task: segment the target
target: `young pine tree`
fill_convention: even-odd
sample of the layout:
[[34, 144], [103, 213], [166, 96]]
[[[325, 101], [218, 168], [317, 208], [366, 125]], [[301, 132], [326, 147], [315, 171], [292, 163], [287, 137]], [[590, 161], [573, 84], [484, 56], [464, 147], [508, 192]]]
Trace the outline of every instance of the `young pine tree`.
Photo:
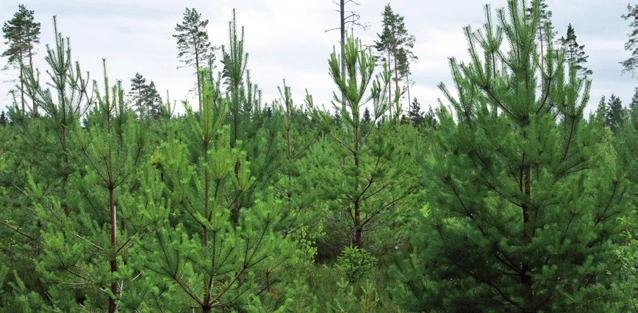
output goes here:
[[[238, 29], [236, 21], [236, 12], [233, 10], [233, 17], [229, 24], [229, 41], [228, 46], [222, 46], [223, 63], [222, 76], [228, 103], [228, 116], [230, 127], [230, 143], [232, 148], [237, 148], [247, 152], [246, 161], [251, 162], [251, 172], [255, 178], [249, 188], [253, 190], [259, 190], [272, 182], [274, 175], [281, 164], [282, 150], [277, 145], [280, 131], [272, 124], [273, 120], [263, 113], [261, 98], [261, 92], [257, 85], [251, 81], [250, 72], [247, 68], [248, 53], [244, 50], [244, 27]], [[233, 220], [237, 222], [240, 212], [243, 207], [252, 205], [254, 192], [247, 192], [237, 199], [233, 213]], [[242, 160], [238, 159], [235, 165], [235, 174], [239, 175], [242, 170]]]
[[508, 9], [498, 10], [500, 24], [509, 45], [498, 47], [499, 67], [494, 70], [487, 46], [478, 44], [473, 33], [467, 30], [470, 56], [468, 63], [460, 63], [454, 58], [450, 60], [452, 73], [458, 94], [454, 96], [445, 86], [441, 86], [452, 108], [451, 114], [444, 110], [440, 113], [435, 148], [424, 166], [428, 172], [429, 210], [423, 213], [421, 230], [413, 234], [415, 250], [410, 260], [403, 264], [407, 309], [412, 311], [483, 312], [623, 312], [621, 292], [614, 287], [622, 282], [622, 272], [617, 255], [619, 234], [622, 230], [620, 219], [628, 215], [627, 186], [615, 165], [615, 154], [608, 141], [602, 139], [598, 130], [586, 124], [582, 115], [589, 96], [590, 82], [578, 77], [576, 70], [549, 44], [545, 53], [544, 67], [540, 67], [536, 36], [540, 17], [539, 2], [535, 2], [532, 18], [525, 18], [525, 0], [509, 1]]
[[[137, 295], [133, 290], [133, 275], [126, 266], [129, 247], [137, 231], [126, 226], [137, 216], [134, 209], [135, 205], [130, 199], [135, 192], [136, 171], [144, 145], [144, 137], [134, 120], [133, 113], [126, 108], [123, 91], [119, 82], [111, 87], [105, 74], [103, 91], [99, 91], [95, 82], [96, 103], [88, 114], [86, 129], [76, 129], [70, 136], [71, 142], [79, 151], [81, 165], [69, 178], [69, 189], [62, 199], [47, 193], [47, 186], [33, 179], [30, 180], [29, 193], [34, 200], [37, 216], [42, 223], [42, 254], [38, 261], [38, 271], [51, 285], [48, 289], [53, 307], [63, 311], [76, 311], [82, 308], [112, 313], [117, 311], [121, 303], [135, 303], [142, 300], [130, 298]], [[123, 287], [127, 290], [126, 294], [122, 293]]]
[[[326, 159], [330, 165], [323, 164], [318, 176], [320, 189], [329, 204], [334, 210], [337, 223], [350, 244], [358, 248], [364, 248], [366, 231], [376, 229], [395, 216], [401, 203], [411, 196], [413, 185], [409, 176], [405, 176], [410, 165], [405, 148], [399, 141], [391, 138], [395, 133], [392, 123], [380, 123], [388, 107], [384, 97], [388, 82], [380, 75], [375, 75], [375, 60], [371, 54], [363, 50], [359, 41], [349, 38], [345, 46], [345, 59], [340, 60], [334, 51], [329, 58], [330, 73], [339, 91], [344, 94], [346, 102], [342, 103], [336, 93], [332, 104], [340, 117], [336, 126], [330, 133], [330, 145], [326, 145]], [[363, 123], [362, 115], [366, 104], [372, 104], [372, 112], [371, 125]], [[341, 72], [341, 62], [345, 62], [346, 73]], [[332, 124], [331, 120], [325, 120], [325, 125]], [[386, 70], [383, 76], [388, 77], [390, 73]]]
[[[191, 312], [195, 309], [204, 313], [243, 310], [250, 307], [268, 311], [262, 307], [260, 297], [267, 295], [278, 274], [295, 258], [295, 247], [284, 237], [274, 232], [280, 219], [277, 210], [262, 201], [258, 201], [247, 210], [241, 211], [236, 221], [233, 214], [236, 200], [247, 192], [251, 192], [250, 187], [253, 180], [245, 152], [231, 146], [230, 129], [226, 123], [228, 99], [222, 97], [220, 86], [208, 72], [199, 73], [202, 78], [202, 109], [197, 115], [188, 107], [187, 132], [183, 141], [171, 137], [158, 148], [145, 172], [142, 184], [148, 204], [139, 208], [143, 218], [141, 225], [151, 225], [154, 230], [148, 239], [140, 243], [143, 248], [136, 262], [145, 275], [146, 282], [151, 293], [145, 305], [152, 310], [167, 310], [173, 312]], [[236, 165], [241, 160], [240, 172], [236, 172]]]

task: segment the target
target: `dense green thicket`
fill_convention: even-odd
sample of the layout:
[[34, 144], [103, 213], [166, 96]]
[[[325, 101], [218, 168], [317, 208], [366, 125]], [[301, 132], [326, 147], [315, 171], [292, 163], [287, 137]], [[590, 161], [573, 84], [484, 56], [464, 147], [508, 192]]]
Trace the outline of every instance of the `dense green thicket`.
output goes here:
[[[387, 6], [379, 49], [397, 64], [385, 64], [353, 37], [330, 55], [327, 66], [335, 87], [331, 109], [325, 109], [307, 93], [303, 104], [293, 102], [293, 91], [283, 81], [279, 99], [263, 104], [260, 90], [250, 79], [243, 35], [232, 15], [228, 44], [220, 48], [219, 62], [204, 30], [208, 21], [189, 8], [176, 29], [180, 58], [196, 72], [197, 104], [183, 103], [185, 114], [175, 115], [175, 105], [160, 97], [153, 83], [138, 74], [129, 93], [108, 78], [106, 61], [102, 80], [91, 82], [72, 57], [68, 41], [55, 29], [55, 44], [46, 49], [49, 78], [22, 64], [19, 87], [25, 98], [16, 101], [0, 124], [0, 304], [0, 312], [580, 312], [637, 312], [638, 252], [635, 211], [638, 200], [638, 93], [626, 109], [617, 97], [602, 102], [592, 116], [584, 118], [591, 82], [582, 45], [577, 44], [573, 28], [563, 40], [556, 42], [545, 2], [509, 1], [509, 7], [498, 11], [496, 20], [488, 7], [482, 30], [466, 29], [470, 54], [467, 62], [450, 61], [456, 92], [440, 86], [447, 98], [436, 112], [422, 113], [419, 100], [407, 98], [413, 37], [408, 35], [402, 18]], [[400, 79], [408, 85], [401, 91]]]

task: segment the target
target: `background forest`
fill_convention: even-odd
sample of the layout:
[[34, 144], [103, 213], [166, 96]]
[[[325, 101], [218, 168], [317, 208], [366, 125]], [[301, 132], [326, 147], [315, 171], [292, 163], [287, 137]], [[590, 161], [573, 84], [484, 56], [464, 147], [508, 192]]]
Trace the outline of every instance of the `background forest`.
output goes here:
[[[35, 54], [42, 30], [32, 11], [22, 5], [3, 27], [6, 66], [17, 70], [16, 84], [0, 118], [0, 312], [590, 312], [638, 312], [638, 253], [636, 209], [638, 205], [638, 89], [629, 106], [613, 95], [601, 99], [595, 112], [586, 115], [592, 76], [587, 55], [571, 24], [564, 35], [556, 35], [546, 1], [510, 0], [506, 8], [485, 8], [485, 23], [480, 29], [465, 28], [467, 52], [449, 61], [454, 85], [439, 85], [446, 97], [425, 113], [410, 92], [414, 42], [401, 15], [388, 4], [382, 13], [383, 25], [375, 42], [363, 42], [352, 35], [358, 17], [346, 7], [352, 2], [340, 0], [340, 40], [325, 64], [334, 85], [331, 104], [316, 103], [306, 90], [304, 103], [293, 102], [293, 91], [283, 80], [278, 99], [263, 101], [259, 86], [251, 80], [243, 28], [231, 19], [225, 46], [213, 47], [206, 31], [208, 20], [195, 9], [186, 8], [173, 35], [185, 70], [193, 72], [195, 100], [177, 102], [160, 93], [152, 80], [137, 73], [127, 90], [108, 76], [107, 60], [103, 60], [103, 73], [89, 75], [73, 57], [70, 40], [62, 35], [54, 18], [54, 44], [45, 46], [43, 55]], [[624, 16], [629, 28], [625, 60], [618, 60], [629, 74], [638, 69], [638, 5], [630, 3]], [[44, 57], [47, 68], [35, 68], [33, 59]]]

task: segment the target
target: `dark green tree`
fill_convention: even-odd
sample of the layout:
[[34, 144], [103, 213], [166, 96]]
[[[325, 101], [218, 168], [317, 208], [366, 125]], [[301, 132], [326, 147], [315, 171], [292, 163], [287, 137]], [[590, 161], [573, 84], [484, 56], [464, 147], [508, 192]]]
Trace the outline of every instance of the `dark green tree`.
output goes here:
[[201, 83], [200, 70], [203, 66], [207, 66], [210, 61], [214, 58], [215, 49], [210, 42], [206, 28], [210, 20], [204, 19], [201, 14], [194, 8], [186, 8], [183, 17], [182, 23], [176, 25], [173, 37], [177, 39], [178, 57], [184, 65], [194, 67], [194, 71], [197, 76], [198, 105], [201, 105], [201, 90], [200, 85]]
[[586, 53], [584, 49], [586, 45], [579, 45], [577, 41], [577, 37], [571, 24], [568, 24], [567, 32], [565, 36], [560, 38], [559, 41], [564, 50], [565, 54], [565, 59], [570, 65], [575, 67], [579, 75], [586, 77], [593, 74], [592, 70], [586, 67], [587, 62], [589, 57]]
[[607, 112], [605, 122], [606, 120], [605, 126], [608, 127], [615, 133], [619, 132], [623, 126], [625, 121], [626, 112], [622, 105], [622, 102], [620, 98], [613, 94], [612, 94], [608, 101], [607, 108]]
[[413, 127], [419, 127], [424, 121], [423, 111], [422, 113], [421, 108], [421, 107], [419, 102], [417, 98], [414, 98], [410, 106], [407, 116], [411, 123]]
[[[638, 88], [636, 88], [630, 104], [629, 107], [629, 115], [632, 120], [637, 121], [638, 121]], [[636, 128], [638, 131], [638, 125], [637, 123]]]
[[[482, 312], [623, 312], [621, 292], [615, 289], [623, 277], [616, 254], [622, 224], [620, 220], [631, 212], [626, 199], [627, 186], [615, 165], [615, 152], [602, 133], [585, 122], [582, 115], [589, 98], [590, 82], [578, 77], [574, 67], [568, 68], [562, 54], [555, 52], [550, 41], [545, 53], [544, 76], [540, 65], [536, 37], [541, 14], [537, 0], [531, 18], [525, 18], [526, 0], [509, 1], [508, 8], [497, 11], [508, 44], [500, 47], [498, 56], [504, 65], [490, 75], [489, 64], [483, 57], [490, 47], [479, 44], [471, 31], [467, 31], [470, 56], [466, 64], [452, 58], [450, 62], [458, 96], [454, 96], [445, 86], [441, 86], [453, 111], [441, 110], [433, 154], [424, 159], [430, 208], [422, 214], [420, 230], [414, 232], [415, 253], [402, 265], [408, 311]], [[547, 80], [539, 85], [537, 79]]]
[[[417, 59], [412, 51], [415, 41], [415, 37], [409, 34], [405, 24], [404, 17], [394, 12], [389, 4], [387, 4], [382, 15], [382, 29], [381, 33], [377, 34], [377, 39], [374, 46], [379, 54], [379, 58], [387, 64], [393, 74], [393, 78], [395, 85], [395, 93], [393, 98], [391, 86], [388, 89], [388, 100], [399, 108], [399, 101], [402, 94], [400, 87], [400, 81], [405, 79], [409, 87], [410, 64]], [[392, 105], [388, 110], [392, 115]], [[401, 114], [397, 110], [396, 115]]]
[[[19, 68], [19, 84], [22, 114], [26, 114], [25, 95], [25, 87], [24, 85], [25, 77], [24, 73], [27, 66], [33, 71], [33, 56], [35, 52], [35, 44], [39, 43], [40, 29], [40, 23], [34, 21], [34, 11], [26, 9], [25, 5], [19, 5], [18, 10], [11, 19], [5, 22], [2, 28], [5, 46], [7, 46], [6, 50], [2, 52], [2, 56], [7, 58], [9, 67]], [[32, 107], [32, 114], [37, 116], [37, 106]]]
[[157, 90], [153, 81], [147, 83], [146, 79], [140, 73], [136, 73], [134, 77], [131, 80], [131, 88], [128, 94], [129, 100], [131, 107], [137, 114], [140, 119], [143, 118], [150, 117], [156, 119], [161, 115], [162, 109], [162, 99]]
[[604, 126], [605, 126], [607, 122], [607, 118], [609, 110], [607, 105], [607, 101], [605, 96], [602, 96], [598, 103], [596, 111], [591, 116], [599, 125]]
[[624, 15], [622, 15], [622, 18], [629, 22], [630, 30], [628, 34], [628, 38], [625, 44], [625, 50], [629, 52], [631, 55], [629, 58], [621, 62], [624, 72], [634, 72], [638, 64], [638, 4], [628, 4], [627, 8], [628, 12]]

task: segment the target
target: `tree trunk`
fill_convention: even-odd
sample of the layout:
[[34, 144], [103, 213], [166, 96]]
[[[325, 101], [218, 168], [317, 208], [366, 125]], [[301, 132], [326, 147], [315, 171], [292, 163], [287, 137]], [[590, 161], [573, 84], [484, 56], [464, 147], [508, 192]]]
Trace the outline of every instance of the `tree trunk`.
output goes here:
[[20, 61], [19, 64], [19, 76], [20, 82], [21, 102], [21, 106], [22, 114], [23, 118], [26, 113], [25, 107], [24, 86], [24, 65], [22, 60], [23, 58], [22, 51], [20, 51], [19, 54]]
[[[32, 101], [32, 119], [35, 120], [38, 114], [37, 105], [35, 98], [33, 94], [30, 94]], [[31, 73], [33, 73], [34, 70], [33, 65], [33, 54], [31, 46], [29, 49], [29, 64]]]
[[[109, 187], [109, 197], [110, 219], [110, 240], [113, 250], [115, 250], [117, 242], [116, 238], [117, 226], [117, 214], [116, 210], [114, 188], [111, 184]], [[118, 294], [118, 287], [117, 283], [113, 277], [117, 271], [117, 266], [116, 255], [113, 255], [110, 262], [111, 282], [112, 280], [110, 289], [113, 295], [114, 296], [109, 297], [109, 307], [108, 312], [113, 313], [117, 311], [117, 307], [115, 301]]]
[[207, 305], [202, 305], [202, 313], [210, 313], [212, 309], [210, 304], [205, 304]]
[[[397, 56], [397, 47], [396, 36], [393, 32], [393, 53], [394, 57], [393, 61], [394, 61], [395, 91], [395, 99], [399, 94], [400, 96], [399, 85], [398, 69]], [[400, 98], [397, 98], [397, 110], [396, 114], [400, 114], [399, 113]], [[397, 119], [397, 125], [399, 125], [400, 121], [401, 120]]]
[[[198, 104], [200, 115], [202, 112], [202, 104], [201, 83], [200, 71], [199, 56], [199, 51], [197, 47], [197, 45], [195, 45], [195, 53], [196, 73], [197, 84], [198, 100]], [[194, 38], [194, 39], [196, 43], [196, 38]]]
[[406, 86], [408, 107], [409, 108], [412, 102], [411, 102], [410, 85], [410, 81], [409, 74], [407, 74], [406, 77]]
[[358, 248], [363, 248], [363, 232], [361, 218], [361, 200], [362, 196], [360, 194], [360, 183], [359, 179], [361, 163], [360, 158], [360, 137], [359, 128], [360, 116], [353, 114], [354, 130], [353, 128], [354, 138], [354, 161], [355, 171], [354, 188], [355, 200], [353, 204], [354, 211], [353, 216], [354, 231], [352, 241], [354, 246]]
[[[531, 244], [533, 225], [533, 221], [530, 220], [532, 206], [530, 205], [532, 188], [531, 167], [527, 165], [523, 168], [522, 175], [523, 191], [526, 197], [522, 206], [523, 220], [523, 240], [527, 245]], [[530, 274], [531, 268], [529, 264], [526, 260], [523, 260], [521, 265], [520, 280], [524, 287], [525, 291], [525, 307], [526, 313], [537, 312], [533, 307], [535, 305], [533, 285], [534, 284], [532, 276]]]
[[[345, 53], [344, 49], [345, 43], [345, 0], [340, 0], [340, 35], [341, 69], [341, 73], [344, 78], [346, 74]], [[345, 95], [342, 90], [341, 97], [342, 109], [346, 104]]]
[[[392, 94], [391, 90], [392, 86], [390, 81], [388, 84], [388, 101], [390, 118], [392, 118]], [[391, 65], [391, 52], [389, 48], [388, 51], [387, 62], [388, 70], [390, 70], [389, 68]]]

